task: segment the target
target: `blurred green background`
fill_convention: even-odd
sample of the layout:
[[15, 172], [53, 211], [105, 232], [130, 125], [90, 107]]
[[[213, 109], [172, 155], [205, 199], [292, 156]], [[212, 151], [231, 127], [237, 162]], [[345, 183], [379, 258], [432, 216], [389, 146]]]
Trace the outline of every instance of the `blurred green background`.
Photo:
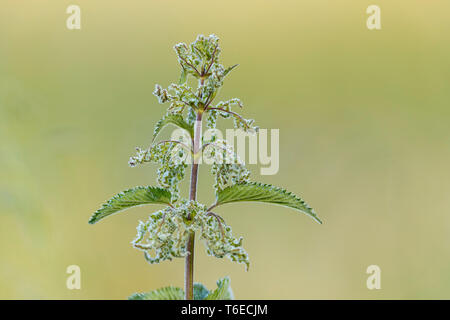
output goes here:
[[[285, 208], [255, 204], [231, 205], [218, 209], [237, 235], [243, 235], [252, 264], [248, 274], [242, 265], [206, 256], [202, 244], [197, 245], [195, 279], [212, 288], [219, 277], [230, 275], [236, 299], [335, 299], [450, 298], [450, 84], [449, 1], [424, 1], [334, 1], [330, 0], [178, 1], [44, 1], [2, 0], [0, 15], [0, 299], [123, 299], [132, 293], [170, 285], [183, 286], [183, 260], [152, 266], [146, 263], [141, 253], [130, 246], [137, 222], [158, 207], [141, 208], [113, 217], [93, 226], [86, 223], [92, 212], [113, 194], [136, 185], [155, 184], [155, 165], [129, 169], [127, 162], [135, 147], [148, 145], [155, 124], [165, 111], [151, 93], [156, 82], [165, 86], [177, 80], [180, 73], [172, 47], [177, 42], [192, 42], [198, 34], [216, 33], [221, 39], [223, 64], [241, 64], [224, 83], [219, 99], [238, 97], [245, 102], [244, 116], [256, 119], [261, 128], [280, 128], [280, 172], [275, 176], [258, 176], [258, 167], [252, 166], [255, 180], [281, 185], [307, 199], [325, 222], [322, 227], [303, 215]], [[371, 3], [381, 6], [382, 30], [370, 32], [366, 27], [366, 9]], [[382, 267], [381, 291], [366, 289], [366, 268], [373, 263]], [[66, 289], [67, 265], [80, 265], [82, 274], [82, 290]], [[67, 5], [80, 5], [82, 30], [66, 29]], [[200, 173], [200, 200], [211, 202], [210, 174], [205, 166]]]

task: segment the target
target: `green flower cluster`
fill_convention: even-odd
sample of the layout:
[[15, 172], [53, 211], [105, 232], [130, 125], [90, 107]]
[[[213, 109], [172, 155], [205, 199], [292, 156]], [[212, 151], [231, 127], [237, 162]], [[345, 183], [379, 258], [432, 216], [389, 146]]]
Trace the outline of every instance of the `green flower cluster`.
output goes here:
[[194, 232], [200, 235], [200, 239], [204, 242], [208, 254], [218, 258], [222, 258], [226, 257], [236, 262], [245, 264], [248, 269], [249, 263], [248, 255], [242, 247], [242, 238], [237, 239], [233, 237], [231, 227], [227, 225], [220, 217], [211, 212], [207, 212], [207, 207], [196, 201], [183, 200], [172, 207], [167, 207], [150, 215], [149, 219], [145, 222], [140, 221], [137, 230], [137, 235], [132, 243], [134, 247], [143, 251], [148, 262], [152, 264], [175, 258], [182, 258], [189, 254], [186, 245], [190, 233]]
[[213, 142], [209, 143], [204, 152], [204, 157], [212, 161], [211, 171], [215, 178], [215, 182], [214, 186], [216, 193], [219, 192], [228, 186], [231, 186], [235, 184], [249, 182], [250, 180], [250, 171], [245, 166], [245, 164], [234, 151], [232, 147], [228, 145], [226, 141], [213, 138]]
[[148, 149], [144, 150], [140, 148], [136, 148], [137, 152], [135, 156], [130, 157], [129, 166], [134, 167], [145, 162], [154, 162], [160, 165], [157, 172], [157, 179], [159, 186], [166, 188], [172, 193], [172, 201], [176, 201], [179, 197], [179, 191], [178, 184], [184, 179], [187, 166], [184, 160], [186, 157], [188, 151], [180, 147], [176, 142], [166, 141], [157, 144]]

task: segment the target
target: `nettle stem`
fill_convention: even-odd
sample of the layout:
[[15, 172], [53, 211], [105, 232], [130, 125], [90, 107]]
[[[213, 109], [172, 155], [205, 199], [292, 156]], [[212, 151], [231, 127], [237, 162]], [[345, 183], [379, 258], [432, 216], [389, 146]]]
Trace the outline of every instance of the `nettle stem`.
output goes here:
[[[200, 148], [201, 139], [202, 131], [202, 120], [203, 110], [198, 110], [194, 130], [193, 146], [194, 160], [192, 166], [191, 173], [190, 196], [190, 200], [196, 200], [197, 187], [198, 175], [198, 165], [199, 167], [198, 159]], [[195, 233], [191, 231], [187, 244], [187, 250], [189, 253], [185, 260], [185, 300], [193, 300], [193, 289], [194, 267], [194, 255], [195, 237]], [[189, 216], [188, 219], [192, 219]]]

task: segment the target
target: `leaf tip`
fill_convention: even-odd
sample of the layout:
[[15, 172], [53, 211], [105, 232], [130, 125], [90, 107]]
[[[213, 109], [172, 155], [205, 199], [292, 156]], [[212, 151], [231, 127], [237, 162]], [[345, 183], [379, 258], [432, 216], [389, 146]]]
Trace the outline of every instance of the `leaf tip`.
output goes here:
[[90, 217], [88, 223], [92, 225], [96, 223], [97, 221], [95, 214], [94, 215]]

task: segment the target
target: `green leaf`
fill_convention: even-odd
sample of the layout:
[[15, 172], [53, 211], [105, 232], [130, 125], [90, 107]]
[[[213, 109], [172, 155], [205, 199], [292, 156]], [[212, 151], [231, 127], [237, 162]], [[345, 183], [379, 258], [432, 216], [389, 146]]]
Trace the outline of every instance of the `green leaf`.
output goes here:
[[230, 281], [229, 277], [225, 277], [223, 278], [218, 280], [217, 283], [218, 288], [209, 294], [205, 299], [206, 300], [233, 300], [234, 296], [232, 290], [230, 286]]
[[158, 121], [155, 127], [153, 137], [153, 142], [157, 136], [160, 132], [166, 125], [171, 124], [175, 125], [185, 130], [189, 133], [192, 138], [194, 134], [193, 129], [194, 131], [193, 126], [188, 124], [181, 115], [175, 114], [170, 114], [165, 116], [160, 120]]
[[122, 192], [116, 195], [105, 203], [102, 207], [93, 214], [89, 221], [91, 225], [106, 217], [113, 214], [128, 208], [148, 204], [170, 204], [171, 194], [168, 190], [159, 187], [145, 186], [140, 186]]
[[222, 204], [243, 201], [253, 201], [270, 203], [292, 208], [298, 210], [314, 219], [317, 223], [322, 224], [322, 222], [318, 217], [314, 211], [305, 201], [294, 194], [286, 190], [272, 185], [254, 182], [238, 184], [226, 188], [218, 192], [217, 197], [216, 205], [220, 205]]
[[236, 64], [232, 66], [227, 68], [224, 72], [224, 76], [225, 76], [230, 72], [236, 67], [239, 65], [237, 64]]
[[209, 294], [210, 292], [203, 284], [199, 283], [194, 283], [193, 293], [194, 295], [194, 300], [205, 300], [205, 299]]
[[181, 288], [169, 286], [146, 293], [136, 293], [127, 298], [129, 299], [127, 300], [184, 300], [184, 292]]

